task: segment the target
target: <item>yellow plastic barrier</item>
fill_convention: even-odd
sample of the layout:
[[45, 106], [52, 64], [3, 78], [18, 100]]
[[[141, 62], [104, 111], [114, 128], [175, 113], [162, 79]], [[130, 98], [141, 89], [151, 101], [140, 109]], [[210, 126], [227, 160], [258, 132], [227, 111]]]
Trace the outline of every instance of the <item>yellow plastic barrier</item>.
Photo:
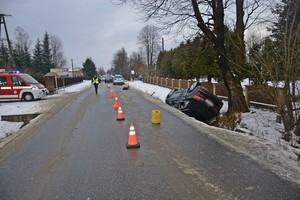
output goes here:
[[158, 110], [152, 110], [152, 123], [155, 124], [160, 124], [160, 111]]

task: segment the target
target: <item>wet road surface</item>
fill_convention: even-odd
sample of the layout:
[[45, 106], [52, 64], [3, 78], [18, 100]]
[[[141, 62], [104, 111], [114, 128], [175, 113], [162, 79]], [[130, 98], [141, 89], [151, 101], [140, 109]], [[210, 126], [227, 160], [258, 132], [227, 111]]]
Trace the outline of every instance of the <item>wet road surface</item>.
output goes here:
[[[181, 119], [161, 108], [134, 90], [122, 90], [122, 86], [112, 86], [109, 90], [106, 85], [102, 83], [97, 96], [92, 88], [77, 98], [45, 124], [37, 129], [33, 134], [1, 157], [0, 162], [0, 199], [135, 199], [300, 199], [300, 187], [283, 179], [249, 159], [221, 145], [182, 121]], [[130, 121], [133, 122], [138, 140], [141, 145], [140, 149], [126, 149], [126, 143], [128, 139]], [[113, 108], [115, 99], [110, 97], [111, 88], [118, 98], [123, 111], [125, 121], [116, 121], [117, 110]], [[160, 110], [161, 124], [151, 124], [151, 110]]]

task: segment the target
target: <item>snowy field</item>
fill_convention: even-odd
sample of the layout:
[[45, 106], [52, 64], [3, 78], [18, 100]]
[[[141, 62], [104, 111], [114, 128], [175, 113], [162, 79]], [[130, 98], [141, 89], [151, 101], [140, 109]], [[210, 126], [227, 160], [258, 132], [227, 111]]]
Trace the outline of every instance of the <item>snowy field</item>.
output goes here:
[[[276, 122], [276, 113], [270, 111], [265, 109], [250, 108], [251, 112], [242, 114], [242, 119], [239, 128], [247, 131], [247, 133], [239, 133], [214, 127], [209, 126], [185, 115], [170, 106], [166, 105], [166, 108], [179, 115], [184, 115], [182, 118], [188, 123], [202, 131], [203, 129], [212, 137], [223, 141], [225, 146], [226, 145], [242, 153], [248, 155], [260, 163], [265, 165], [284, 177], [295, 181], [300, 184], [300, 163], [298, 157], [294, 152], [299, 150], [291, 147], [288, 143], [281, 139], [281, 134], [283, 130], [283, 125]], [[26, 114], [43, 112], [43, 108], [46, 101], [35, 101], [33, 102], [0, 102], [0, 115]], [[145, 93], [145, 95], [152, 96], [155, 101], [164, 102], [167, 95], [170, 91], [170, 89], [154, 85], [144, 83], [140, 81], [130, 81], [128, 83], [130, 87]], [[14, 122], [0, 121], [0, 141], [8, 135], [15, 133], [24, 124], [19, 122]], [[52, 95], [46, 98], [50, 98], [56, 95], [63, 95], [70, 92], [78, 92], [92, 85], [90, 81], [85, 81], [82, 83], [67, 87], [63, 90], [59, 90], [58, 94]], [[221, 113], [227, 111], [227, 102], [224, 101], [224, 104]]]

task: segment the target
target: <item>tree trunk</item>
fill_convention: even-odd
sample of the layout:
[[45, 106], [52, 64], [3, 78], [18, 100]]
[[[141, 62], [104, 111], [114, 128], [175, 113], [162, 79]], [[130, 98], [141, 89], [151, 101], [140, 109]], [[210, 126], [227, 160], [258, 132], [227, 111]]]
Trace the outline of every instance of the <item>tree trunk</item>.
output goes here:
[[221, 49], [216, 49], [218, 53], [218, 63], [221, 70], [221, 74], [224, 81], [225, 87], [227, 88], [228, 94], [228, 113], [241, 112], [247, 112], [249, 111], [248, 107], [246, 103], [245, 96], [244, 96], [240, 81], [234, 76], [230, 70], [227, 56], [223, 53], [226, 51], [221, 51], [222, 47], [219, 48]]
[[235, 60], [234, 65], [235, 71], [238, 75], [238, 77], [240, 80], [243, 76], [243, 69], [245, 65], [246, 62], [245, 57], [246, 55], [244, 37], [245, 28], [244, 21], [244, 12], [243, 8], [244, 0], [239, 0], [237, 1], [236, 2], [236, 26], [234, 42], [235, 44]]
[[[274, 97], [274, 102], [277, 107], [277, 113], [280, 115], [283, 122], [284, 128], [284, 132], [281, 137], [287, 141], [289, 141], [291, 140], [292, 132], [295, 126], [295, 124], [294, 126], [295, 120], [293, 114], [292, 96], [291, 95], [289, 91], [291, 89], [287, 83], [284, 88], [275, 88]], [[299, 130], [297, 126], [295, 132], [297, 132]]]
[[296, 122], [296, 127], [294, 133], [296, 136], [300, 137], [300, 118], [298, 115], [298, 118]]
[[223, 0], [213, 0], [211, 3], [213, 9], [214, 21], [214, 32], [209, 29], [204, 22], [196, 0], [192, 0], [192, 3], [196, 18], [198, 22], [198, 26], [213, 44], [215, 49], [217, 53], [217, 59], [220, 71], [226, 87], [228, 92], [228, 113], [239, 112], [247, 112], [249, 111], [243, 92], [240, 81], [234, 76], [230, 67], [229, 63], [229, 59], [226, 52], [225, 43], [224, 9], [223, 4]]

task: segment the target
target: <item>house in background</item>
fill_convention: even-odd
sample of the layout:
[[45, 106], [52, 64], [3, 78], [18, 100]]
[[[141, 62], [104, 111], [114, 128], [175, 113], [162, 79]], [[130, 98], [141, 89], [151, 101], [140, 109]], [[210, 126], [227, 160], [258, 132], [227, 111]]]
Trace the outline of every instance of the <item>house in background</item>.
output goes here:
[[67, 68], [52, 68], [51, 67], [50, 72], [54, 72], [55, 73], [60, 77], [82, 77], [83, 75], [81, 68], [75, 68], [71, 71]]

